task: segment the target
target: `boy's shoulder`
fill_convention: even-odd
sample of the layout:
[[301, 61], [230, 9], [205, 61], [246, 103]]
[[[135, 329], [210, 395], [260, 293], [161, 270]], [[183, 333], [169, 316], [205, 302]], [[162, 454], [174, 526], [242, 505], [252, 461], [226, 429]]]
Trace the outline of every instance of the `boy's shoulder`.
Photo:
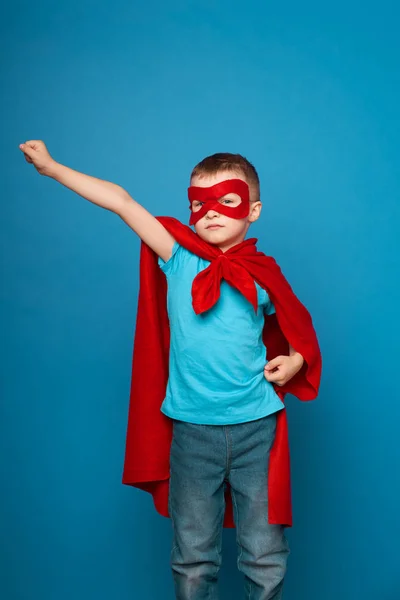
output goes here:
[[179, 243], [180, 242], [175, 241], [172, 248], [172, 253], [170, 258], [166, 262], [160, 257], [158, 257], [158, 264], [162, 271], [167, 275], [177, 271], [192, 261], [198, 261], [202, 259], [194, 254], [184, 246]]

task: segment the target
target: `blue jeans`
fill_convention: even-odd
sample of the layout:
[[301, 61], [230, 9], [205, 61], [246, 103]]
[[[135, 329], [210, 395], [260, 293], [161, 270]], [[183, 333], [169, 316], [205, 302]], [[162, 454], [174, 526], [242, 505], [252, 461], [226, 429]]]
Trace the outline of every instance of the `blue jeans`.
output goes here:
[[260, 419], [244, 423], [225, 425], [206, 425], [194, 424], [174, 419], [170, 461], [170, 473], [169, 512], [171, 517], [173, 536], [171, 554], [171, 564], [177, 600], [218, 600], [217, 580], [221, 562], [223, 519], [225, 507], [224, 493], [226, 481], [230, 482], [238, 551], [237, 566], [244, 575], [244, 597], [248, 600], [281, 600], [283, 583], [288, 556], [290, 552], [283, 525], [268, 524], [268, 503], [267, 486], [269, 454], [276, 432], [276, 412]]

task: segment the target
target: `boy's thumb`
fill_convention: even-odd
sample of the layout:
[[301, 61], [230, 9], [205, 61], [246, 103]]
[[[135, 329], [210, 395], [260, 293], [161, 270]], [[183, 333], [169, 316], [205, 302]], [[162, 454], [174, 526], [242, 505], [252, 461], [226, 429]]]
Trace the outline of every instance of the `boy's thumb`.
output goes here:
[[20, 149], [26, 154], [30, 157], [31, 157], [35, 154], [35, 150], [31, 148], [31, 147], [24, 143], [22, 144], [20, 144]]
[[276, 359], [277, 358], [275, 358], [271, 360], [265, 365], [264, 370], [265, 370], [269, 371], [274, 369], [279, 363]]

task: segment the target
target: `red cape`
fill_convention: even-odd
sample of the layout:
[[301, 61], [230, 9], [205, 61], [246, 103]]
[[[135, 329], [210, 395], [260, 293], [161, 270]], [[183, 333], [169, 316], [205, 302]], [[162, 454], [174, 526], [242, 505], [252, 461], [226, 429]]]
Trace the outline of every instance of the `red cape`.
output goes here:
[[[159, 410], [165, 396], [168, 377], [170, 331], [166, 303], [167, 284], [165, 276], [158, 264], [158, 256], [142, 241], [140, 263], [140, 285], [133, 356], [130, 398], [123, 477], [122, 482], [151, 493], [157, 512], [169, 518], [168, 504], [170, 469], [169, 464], [172, 435], [172, 420]], [[304, 401], [314, 399], [318, 394], [321, 372], [321, 354], [310, 314], [293, 292], [274, 259], [256, 250], [253, 237], [232, 249], [233, 263], [243, 281], [249, 276], [268, 292], [276, 311], [273, 315], [266, 316], [263, 337], [269, 360], [279, 355], [289, 353], [289, 344], [304, 357], [304, 366], [285, 386], [274, 386], [276, 392], [282, 400], [287, 392]], [[286, 408], [277, 412], [277, 425], [275, 441], [271, 450], [268, 472], [268, 519], [270, 523], [292, 526], [289, 441]], [[170, 217], [157, 217], [179, 244], [212, 263], [222, 252], [204, 241], [187, 226]], [[198, 275], [197, 294], [195, 298], [195, 283], [192, 290], [197, 314], [215, 302], [219, 294], [220, 265], [229, 267], [225, 279], [229, 279], [230, 261], [218, 260], [219, 276], [207, 274], [205, 270]], [[223, 527], [235, 528], [229, 484], [225, 494], [226, 506]], [[250, 299], [251, 291], [245, 280], [243, 293]]]

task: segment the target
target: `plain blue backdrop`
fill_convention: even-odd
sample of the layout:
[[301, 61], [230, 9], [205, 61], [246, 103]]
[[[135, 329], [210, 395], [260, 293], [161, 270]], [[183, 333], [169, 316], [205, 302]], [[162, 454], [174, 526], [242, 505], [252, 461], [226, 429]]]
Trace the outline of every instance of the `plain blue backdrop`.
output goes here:
[[[29, 139], [43, 139], [56, 160], [73, 168], [122, 185], [153, 214], [188, 219], [186, 190], [192, 167], [205, 156], [219, 151], [240, 152], [255, 164], [261, 179], [263, 214], [252, 230], [264, 252], [272, 254], [312, 315], [325, 361], [319, 398], [309, 404], [287, 397], [293, 482], [294, 528], [286, 530], [292, 547], [285, 587], [285, 600], [397, 600], [400, 596], [399, 551], [399, 344], [400, 126], [399, 13], [396, 2], [293, 2], [181, 1], [115, 2], [79, 0], [34, 3], [23, 0], [4, 6], [1, 24], [1, 259], [1, 405], [0, 586], [4, 600], [174, 599], [169, 563], [170, 521], [156, 513], [150, 495], [121, 484], [138, 286], [139, 239], [119, 218], [44, 177], [27, 164], [17, 145]], [[241, 573], [236, 568], [235, 530], [225, 530], [220, 584], [222, 600], [243, 598]]]

